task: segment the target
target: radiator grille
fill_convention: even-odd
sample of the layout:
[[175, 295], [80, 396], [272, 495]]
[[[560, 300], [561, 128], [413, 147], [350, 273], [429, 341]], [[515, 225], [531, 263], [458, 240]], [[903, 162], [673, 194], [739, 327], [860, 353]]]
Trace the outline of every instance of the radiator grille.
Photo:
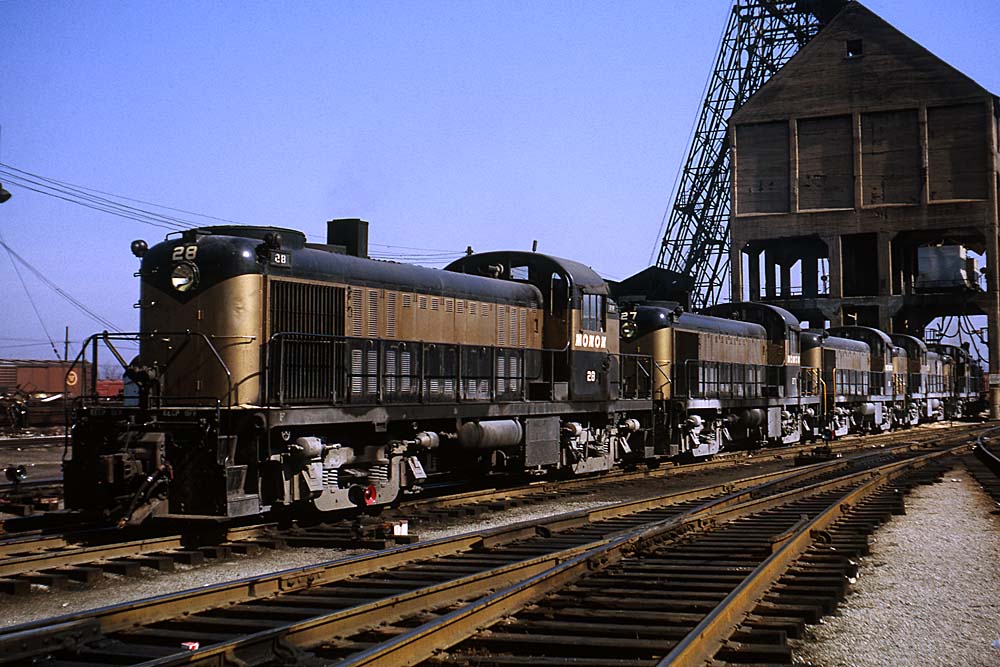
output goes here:
[[270, 384], [272, 395], [286, 401], [303, 401], [330, 400], [334, 394], [333, 370], [336, 364], [337, 349], [334, 341], [316, 336], [343, 336], [345, 321], [345, 289], [340, 287], [271, 280], [270, 285], [270, 330], [272, 335], [281, 334], [273, 343]]

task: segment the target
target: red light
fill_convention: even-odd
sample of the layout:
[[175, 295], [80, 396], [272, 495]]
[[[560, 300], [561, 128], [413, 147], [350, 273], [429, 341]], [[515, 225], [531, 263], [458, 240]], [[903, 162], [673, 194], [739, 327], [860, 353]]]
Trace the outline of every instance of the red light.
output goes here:
[[364, 500], [366, 505], [372, 505], [375, 501], [377, 497], [377, 488], [373, 485], [369, 485], [365, 488], [364, 495]]

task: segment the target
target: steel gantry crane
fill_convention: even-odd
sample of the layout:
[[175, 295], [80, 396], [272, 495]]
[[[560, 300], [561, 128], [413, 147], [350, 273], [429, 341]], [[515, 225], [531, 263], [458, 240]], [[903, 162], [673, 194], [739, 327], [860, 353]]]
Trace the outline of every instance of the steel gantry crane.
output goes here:
[[726, 293], [729, 267], [730, 159], [727, 127], [730, 114], [741, 106], [836, 14], [850, 0], [735, 0], [706, 91], [686, 161], [678, 175], [673, 204], [665, 212], [661, 226], [664, 231], [656, 265], [691, 277], [695, 283], [690, 306], [695, 309], [715, 304]]

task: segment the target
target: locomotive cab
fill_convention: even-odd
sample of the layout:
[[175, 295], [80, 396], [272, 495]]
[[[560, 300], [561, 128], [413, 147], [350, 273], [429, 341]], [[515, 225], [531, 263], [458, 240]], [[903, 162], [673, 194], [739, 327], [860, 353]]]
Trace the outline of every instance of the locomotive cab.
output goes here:
[[617, 307], [603, 278], [590, 268], [577, 262], [533, 252], [498, 251], [468, 255], [448, 265], [445, 270], [533, 284], [543, 295], [544, 326], [541, 337], [545, 357], [540, 369], [529, 378], [529, 397], [535, 400], [580, 401], [605, 401], [619, 398], [619, 319]]

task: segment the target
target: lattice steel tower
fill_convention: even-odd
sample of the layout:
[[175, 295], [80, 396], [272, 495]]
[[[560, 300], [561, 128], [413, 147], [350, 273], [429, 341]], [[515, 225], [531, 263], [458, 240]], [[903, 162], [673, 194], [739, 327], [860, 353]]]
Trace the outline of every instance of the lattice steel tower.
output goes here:
[[726, 287], [729, 268], [730, 160], [727, 124], [731, 113], [741, 106], [845, 5], [848, 0], [735, 0], [706, 92], [686, 162], [679, 174], [673, 205], [666, 210], [661, 228], [665, 228], [656, 265], [694, 278], [694, 291], [691, 296], [691, 308], [699, 308], [717, 303]]

